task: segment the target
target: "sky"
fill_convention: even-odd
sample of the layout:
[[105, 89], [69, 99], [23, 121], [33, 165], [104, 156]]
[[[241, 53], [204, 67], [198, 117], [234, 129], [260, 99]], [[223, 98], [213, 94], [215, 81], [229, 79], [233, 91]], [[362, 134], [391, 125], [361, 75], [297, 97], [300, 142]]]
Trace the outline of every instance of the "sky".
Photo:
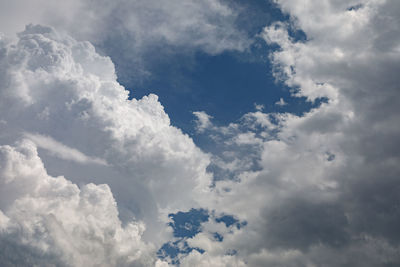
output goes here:
[[285, 266], [400, 266], [400, 87], [400, 2], [395, 0], [183, 0], [115, 0], [75, 0], [60, 2], [44, 0], [0, 1], [0, 266], [227, 266], [238, 267]]

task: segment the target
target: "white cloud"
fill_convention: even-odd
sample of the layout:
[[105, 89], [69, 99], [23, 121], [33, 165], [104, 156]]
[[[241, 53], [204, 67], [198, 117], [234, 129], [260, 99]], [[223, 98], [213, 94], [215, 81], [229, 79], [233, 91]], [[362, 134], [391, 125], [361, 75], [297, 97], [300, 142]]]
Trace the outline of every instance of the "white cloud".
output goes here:
[[99, 158], [93, 158], [86, 155], [76, 149], [66, 146], [61, 143], [56, 141], [50, 137], [37, 134], [26, 133], [24, 136], [31, 140], [39, 147], [48, 151], [53, 155], [62, 159], [75, 161], [79, 163], [91, 163], [103, 165], [108, 165], [105, 161]]
[[[75, 158], [103, 159], [109, 164], [92, 167], [45, 153], [37, 155], [34, 145], [26, 140], [17, 146], [2, 146], [1, 173], [2, 185], [0, 222], [2, 231], [1, 248], [19, 248], [0, 257], [22, 255], [41, 264], [43, 252], [50, 262], [85, 264], [89, 257], [114, 265], [131, 261], [125, 252], [147, 266], [156, 260], [149, 254], [171, 234], [165, 229], [166, 213], [200, 206], [219, 213], [232, 214], [248, 224], [239, 230], [225, 231], [222, 243], [212, 239], [212, 231], [224, 231], [214, 222], [203, 223], [203, 232], [189, 241], [193, 245], [207, 249], [203, 255], [194, 251], [181, 261], [183, 265], [260, 266], [266, 265], [285, 266], [361, 266], [398, 265], [400, 237], [397, 230], [400, 219], [398, 205], [400, 145], [398, 76], [400, 57], [398, 48], [399, 4], [395, 1], [298, 1], [280, 0], [279, 5], [292, 16], [292, 22], [307, 34], [307, 42], [297, 42], [289, 35], [285, 23], [278, 23], [266, 28], [263, 35], [267, 43], [277, 43], [281, 48], [271, 55], [276, 77], [297, 90], [295, 94], [312, 100], [326, 96], [329, 101], [301, 116], [290, 114], [267, 114], [259, 110], [245, 115], [239, 122], [223, 127], [210, 127], [214, 140], [221, 149], [220, 154], [211, 156], [202, 153], [186, 135], [172, 126], [156, 96], [150, 95], [139, 100], [127, 100], [127, 92], [117, 83], [113, 64], [108, 58], [98, 55], [90, 43], [80, 42], [46, 27], [30, 26], [19, 37], [17, 45], [0, 40], [0, 110], [1, 144], [12, 144], [24, 132], [35, 133], [55, 141], [48, 150], [55, 152], [60, 146]], [[205, 171], [210, 162], [222, 170], [210, 193], [211, 175]], [[68, 179], [51, 177], [45, 172], [44, 165], [49, 173], [63, 173]], [[206, 113], [199, 113], [209, 130], [210, 122]], [[90, 251], [71, 246], [73, 239]], [[360, 9], [349, 8], [360, 3]], [[85, 184], [79, 189], [75, 184]], [[120, 237], [117, 233], [129, 233]], [[111, 247], [119, 250], [105, 250]]]
[[[170, 121], [156, 95], [150, 95], [138, 100], [128, 100], [128, 92], [116, 82], [114, 67], [110, 59], [99, 55], [90, 43], [77, 41], [48, 27], [30, 25], [23, 33], [19, 34], [17, 43], [1, 40], [0, 69], [1, 84], [0, 89], [0, 112], [1, 128], [0, 143], [5, 145], [13, 143], [26, 135], [40, 147], [40, 157], [49, 173], [54, 176], [63, 175], [75, 184], [106, 183], [110, 188], [118, 204], [119, 217], [124, 225], [134, 218], [143, 222], [146, 226], [142, 238], [158, 247], [172, 235], [166, 224], [170, 212], [198, 207], [203, 195], [208, 192], [212, 176], [205, 171], [210, 158], [196, 147], [191, 139], [176, 128], [170, 125]], [[80, 257], [78, 250], [68, 252], [73, 257]], [[28, 244], [25, 252], [34, 253]], [[43, 206], [44, 213], [48, 206]], [[97, 217], [92, 222], [96, 224]], [[23, 169], [25, 165], [18, 165]]]
[[[123, 226], [119, 220], [116, 203], [108, 186], [104, 185], [87, 184], [80, 188], [63, 177], [52, 177], [48, 175], [37, 153], [35, 145], [31, 141], [22, 140], [15, 147], [9, 146], [0, 146], [0, 183], [1, 227], [0, 240], [2, 264], [24, 266], [34, 264], [54, 264], [58, 266], [123, 266], [148, 266], [154, 263], [152, 256], [155, 248], [141, 241], [141, 236], [144, 230], [144, 223], [132, 221]], [[41, 256], [36, 258], [28, 253], [13, 258], [13, 254], [18, 255], [19, 250], [25, 250], [28, 246], [30, 253], [37, 253]]]
[[205, 254], [201, 254], [195, 250], [182, 260], [182, 262], [181, 266], [195, 266], [204, 267], [208, 266], [223, 267], [227, 266], [234, 267], [243, 267], [247, 265], [242, 261], [237, 259], [237, 257], [228, 255], [214, 256], [209, 256], [206, 252]]
[[190, 53], [197, 50], [212, 54], [217, 54], [228, 50], [243, 51], [249, 47], [251, 41], [247, 34], [240, 30], [236, 24], [240, 10], [232, 7], [229, 3], [219, 0], [187, 0], [183, 2], [178, 0], [163, 1], [155, 0], [120, 0], [116, 1], [96, 0], [73, 0], [60, 3], [44, 0], [17, 0], [10, 2], [6, 0], [0, 0], [0, 31], [10, 36], [24, 30], [25, 25], [30, 23], [48, 25], [65, 32], [79, 40], [87, 40], [119, 62], [124, 67], [118, 68], [119, 76], [129, 80], [132, 76], [139, 80], [151, 75], [149, 71], [150, 65], [172, 54], [181, 53]]
[[264, 105], [260, 104], [254, 103], [254, 106], [257, 111], [261, 111], [266, 107]]
[[[302, 1], [278, 0], [278, 4], [291, 15], [291, 23], [306, 33], [307, 40], [298, 42], [289, 35], [286, 23], [277, 23], [265, 28], [263, 36], [268, 43], [278, 44], [281, 48], [272, 53], [271, 57], [276, 77], [295, 89], [294, 95], [307, 97], [311, 101], [323, 96], [330, 100], [300, 117], [290, 114], [266, 114], [258, 111], [244, 116], [229, 139], [242, 140], [244, 129], [251, 133], [245, 135], [247, 140], [253, 136], [254, 141], [262, 141], [262, 150], [244, 154], [236, 147], [227, 147], [236, 158], [246, 161], [246, 155], [254, 155], [259, 157], [257, 170], [236, 169], [236, 175], [241, 178], [234, 181], [223, 180], [216, 182], [214, 204], [214, 209], [229, 214], [235, 214], [249, 223], [240, 231], [236, 231], [221, 242], [203, 241], [206, 235], [198, 236], [197, 245], [207, 248], [205, 257], [214, 257], [218, 260], [224, 250], [231, 249], [237, 251], [236, 257], [250, 266], [367, 266], [399, 265], [400, 260], [398, 255], [400, 240], [396, 226], [400, 221], [400, 214], [397, 209], [400, 168], [399, 122], [400, 106], [399, 82], [400, 54], [398, 50], [400, 4], [396, 1]], [[350, 7], [360, 4], [356, 9]]]
[[276, 102], [275, 101], [275, 105], [282, 106], [288, 105], [287, 104], [282, 97], [281, 99], [280, 97], [280, 100]]
[[206, 112], [202, 111], [197, 111], [192, 113], [197, 117], [196, 124], [196, 130], [200, 133], [204, 132], [205, 130], [213, 127], [211, 120], [213, 117], [207, 114]]

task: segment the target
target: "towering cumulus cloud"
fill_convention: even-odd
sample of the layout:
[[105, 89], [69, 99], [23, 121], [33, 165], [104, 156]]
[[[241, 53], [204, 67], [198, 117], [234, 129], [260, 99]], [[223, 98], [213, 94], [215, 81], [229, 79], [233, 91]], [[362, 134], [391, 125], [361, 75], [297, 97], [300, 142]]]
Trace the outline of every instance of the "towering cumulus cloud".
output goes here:
[[144, 227], [141, 223], [131, 222], [122, 227], [118, 215], [116, 204], [109, 187], [105, 185], [88, 184], [80, 188], [63, 177], [52, 177], [47, 174], [42, 162], [38, 156], [36, 147], [31, 141], [23, 140], [14, 147], [8, 146], [0, 146], [1, 172], [1, 202], [0, 221], [1, 237], [0, 245], [1, 249], [0, 259], [3, 266], [29, 266], [36, 265], [49, 266], [53, 264], [57, 266], [71, 265], [75, 266], [96, 265], [124, 266], [130, 263], [146, 266], [152, 264], [153, 259], [149, 255], [153, 249], [141, 241], [141, 237]]
[[[1, 40], [0, 74], [1, 78], [0, 100], [1, 132], [1, 177], [1, 231], [2, 246], [12, 251], [3, 250], [2, 258], [10, 256], [10, 262], [28, 264], [39, 255], [45, 255], [55, 261], [75, 266], [84, 266], [94, 257], [99, 264], [122, 265], [137, 261], [149, 266], [154, 259], [156, 247], [166, 240], [169, 235], [166, 225], [167, 216], [162, 216], [174, 211], [198, 206], [196, 198], [207, 191], [211, 176], [205, 171], [209, 161], [208, 156], [202, 153], [185, 134], [170, 125], [169, 119], [154, 94], [139, 100], [127, 100], [127, 92], [117, 82], [112, 62], [108, 58], [97, 55], [93, 46], [86, 42], [78, 42], [47, 27], [29, 25], [21, 34], [17, 44]], [[21, 245], [29, 257], [25, 259], [19, 253]], [[49, 173], [66, 177], [49, 177], [43, 165], [43, 161]], [[141, 237], [155, 246], [144, 245]], [[111, 190], [118, 204], [118, 211]], [[81, 185], [80, 189], [71, 182]]]

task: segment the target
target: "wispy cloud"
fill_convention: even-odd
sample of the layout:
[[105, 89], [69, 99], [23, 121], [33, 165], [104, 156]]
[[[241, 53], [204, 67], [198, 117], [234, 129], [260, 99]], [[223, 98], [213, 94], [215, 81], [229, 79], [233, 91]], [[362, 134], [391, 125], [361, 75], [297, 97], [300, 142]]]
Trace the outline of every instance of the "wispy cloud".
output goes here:
[[65, 160], [69, 160], [84, 164], [90, 163], [95, 164], [103, 165], [107, 165], [107, 162], [103, 159], [95, 157], [91, 157], [86, 155], [80, 151], [74, 148], [69, 147], [55, 140], [49, 136], [42, 135], [38, 134], [28, 133], [24, 133], [24, 136], [33, 141], [38, 147], [43, 149], [47, 151], [54, 156]]
[[195, 123], [196, 121], [196, 128], [199, 133], [201, 133], [205, 131], [205, 130], [213, 127], [211, 120], [213, 117], [207, 114], [206, 112], [202, 111], [197, 111], [192, 113], [196, 116], [197, 121], [196, 119]]
[[275, 105], [282, 106], [288, 105], [287, 104], [282, 97], [281, 99], [280, 97], [280, 100], [276, 102], [275, 101]]

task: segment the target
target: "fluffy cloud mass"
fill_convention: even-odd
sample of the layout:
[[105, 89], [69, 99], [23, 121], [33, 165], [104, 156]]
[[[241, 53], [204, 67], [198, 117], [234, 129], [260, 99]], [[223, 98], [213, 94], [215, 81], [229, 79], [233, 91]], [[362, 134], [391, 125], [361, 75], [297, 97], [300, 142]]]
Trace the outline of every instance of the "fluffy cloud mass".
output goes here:
[[[214, 125], [210, 115], [203, 111], [195, 112], [198, 133], [210, 137], [216, 149], [212, 155], [202, 152], [189, 137], [173, 126], [155, 94], [128, 101], [128, 92], [116, 80], [114, 65], [108, 57], [99, 55], [91, 43], [77, 40], [50, 27], [28, 25], [16, 41], [0, 38], [0, 261], [9, 265], [102, 266], [167, 266], [155, 253], [169, 239], [181, 247], [175, 259], [165, 258], [170, 264], [179, 261], [181, 266], [394, 266], [400, 264], [399, 204], [400, 176], [400, 95], [399, 91], [400, 49], [400, 5], [398, 1], [304, 1], [276, 0], [278, 6], [290, 16], [290, 20], [269, 25], [260, 34], [267, 44], [278, 48], [270, 53], [276, 80], [292, 89], [292, 94], [313, 101], [323, 100], [320, 105], [301, 115], [286, 113], [265, 113], [260, 106], [237, 121], [224, 126]], [[188, 12], [167, 12], [168, 5], [160, 6], [161, 19], [171, 27], [152, 19], [151, 31], [141, 32], [141, 22], [126, 20], [120, 26], [132, 25], [140, 29], [129, 33], [143, 43], [160, 40], [184, 47], [198, 46], [210, 53], [238, 47], [229, 45], [233, 33], [212, 25], [197, 23], [224, 17], [223, 29], [230, 29], [234, 12], [218, 1], [189, 2], [186, 8], [171, 2]], [[48, 22], [80, 38], [95, 41], [108, 31], [99, 31], [91, 23], [107, 30], [111, 24], [102, 20], [110, 10], [117, 10], [123, 21], [125, 8], [137, 7], [138, 14], [152, 14], [151, 3], [121, 1], [93, 10], [95, 16], [80, 30], [71, 22]], [[202, 207], [206, 211], [193, 234], [178, 239], [168, 226], [168, 214]], [[305, 32], [306, 40], [297, 40], [293, 35], [293, 27]], [[194, 222], [182, 226], [185, 231], [193, 230]], [[71, 9], [92, 4], [84, 2], [76, 6], [70, 2]], [[197, 25], [209, 27], [207, 31], [198, 30]], [[280, 105], [291, 105], [281, 100]]]
[[[222, 242], [226, 248], [234, 249], [250, 266], [386, 266], [399, 264], [399, 239], [397, 227], [400, 221], [399, 204], [400, 147], [399, 106], [400, 101], [398, 72], [400, 68], [399, 35], [398, 31], [400, 4], [396, 1], [367, 1], [350, 3], [346, 1], [277, 1], [283, 10], [291, 15], [291, 23], [304, 31], [307, 37], [306, 41], [297, 41], [289, 33], [287, 24], [279, 22], [265, 28], [262, 34], [267, 43], [281, 47], [270, 55], [275, 71], [275, 77], [293, 89], [293, 94], [306, 97], [311, 101], [325, 97], [326, 102], [302, 116], [287, 114], [265, 114], [259, 111], [247, 114], [240, 123], [212, 129], [212, 136], [220, 136], [230, 156], [219, 167], [235, 171], [229, 163], [237, 167], [240, 182], [222, 181], [216, 184], [220, 194], [216, 199], [218, 208], [237, 215], [248, 222], [247, 227]], [[259, 161], [245, 172], [234, 159], [248, 157], [249, 151]], [[218, 252], [219, 242], [214, 250]]]
[[[58, 252], [66, 263], [73, 265], [86, 265], [87, 259], [94, 256], [88, 253], [86, 260], [74, 259], [81, 246], [86, 246], [69, 234], [76, 228], [79, 235], [80, 218], [88, 216], [87, 231], [110, 236], [111, 241], [95, 236], [89, 239], [102, 239], [93, 251], [100, 254], [110, 246], [118, 250], [126, 250], [122, 256], [131, 253], [131, 246], [139, 245], [144, 226], [131, 220], [144, 221], [147, 230], [142, 234], [145, 240], [160, 245], [171, 233], [166, 229], [167, 213], [198, 206], [196, 197], [207, 192], [211, 176], [205, 172], [210, 158], [197, 148], [189, 137], [170, 125], [169, 119], [155, 95], [150, 95], [140, 100], [128, 100], [127, 91], [117, 83], [113, 65], [110, 59], [97, 54], [93, 46], [86, 42], [78, 42], [67, 36], [57, 33], [51, 28], [31, 25], [21, 33], [17, 44], [1, 40], [0, 74], [2, 81], [0, 94], [1, 126], [1, 143], [12, 144], [21, 140], [29, 139], [31, 144], [16, 147], [3, 147], [5, 168], [1, 177], [5, 192], [9, 191], [8, 186], [17, 187], [32, 179], [33, 186], [24, 185], [25, 191], [16, 195], [2, 194], [3, 223], [24, 220], [23, 216], [8, 218], [9, 213], [13, 214], [20, 197], [24, 205], [35, 205], [37, 197], [39, 202], [27, 217], [38, 217], [37, 221], [44, 235], [49, 235], [49, 242], [56, 238], [62, 243], [65, 237], [77, 245], [76, 250]], [[43, 221], [50, 216], [62, 221], [69, 216], [72, 221], [65, 231], [61, 227], [55, 236]], [[65, 183], [66, 191], [54, 191], [53, 185], [46, 185], [54, 180], [55, 187], [64, 187], [56, 182], [59, 178], [48, 177], [41, 161], [52, 175], [64, 175], [70, 181], [60, 178]], [[30, 245], [40, 253], [52, 244], [39, 245], [27, 237], [28, 241], [19, 241], [29, 249]], [[61, 205], [59, 210], [65, 209], [65, 213], [54, 209], [46, 198], [41, 199], [39, 192], [50, 190], [48, 198], [56, 197], [54, 206]], [[93, 215], [80, 210], [80, 203], [91, 200], [92, 206], [87, 208], [99, 211]], [[110, 192], [109, 186], [118, 203], [119, 216], [126, 228], [121, 228], [114, 200]], [[91, 182], [98, 184], [108, 183], [107, 186], [83, 185]], [[103, 222], [103, 216], [113, 215], [109, 221]], [[84, 186], [81, 191], [71, 181]], [[15, 177], [16, 184], [9, 184], [11, 177]], [[85, 200], [86, 191], [90, 199], [93, 190], [93, 199]], [[40, 189], [42, 182], [50, 189]], [[124, 240], [130, 236], [136, 242]], [[35, 236], [35, 229], [31, 229], [31, 235]], [[35, 151], [39, 148], [40, 159]], [[104, 202], [96, 203], [104, 197]]]
[[52, 177], [47, 174], [42, 162], [39, 158], [35, 144], [27, 140], [22, 140], [15, 147], [7, 146], [0, 146], [1, 172], [1, 209], [0, 213], [1, 245], [2, 251], [0, 255], [1, 263], [8, 266], [40, 264], [45, 265], [55, 264], [55, 266], [74, 265], [74, 266], [97, 265], [124, 266], [130, 263], [145, 266], [152, 264], [152, 259], [149, 255], [152, 249], [141, 241], [141, 237], [144, 227], [141, 223], [131, 222], [122, 227], [118, 214], [116, 203], [109, 188], [106, 184], [101, 185], [87, 184], [80, 188], [63, 177]]
[[225, 1], [217, 0], [188, 0], [183, 2], [178, 0], [161, 1], [155, 0], [120, 0], [116, 1], [96, 0], [77, 0], [67, 1], [62, 3], [44, 0], [17, 0], [12, 2], [6, 1], [0, 1], [0, 31], [12, 35], [24, 29], [25, 25], [31, 23], [35, 24], [50, 25], [61, 31], [66, 32], [79, 40], [87, 40], [96, 45], [98, 49], [110, 56], [119, 63], [117, 67], [120, 79], [127, 81], [140, 81], [152, 75], [152, 67], [164, 58], [172, 58], [174, 54], [185, 53], [189, 54], [195, 51], [200, 51], [211, 54], [216, 54], [226, 51], [244, 51], [252, 42], [245, 32], [239, 29], [236, 24], [241, 9], [234, 8]]
[[[24, 29], [26, 23], [35, 23], [50, 24], [69, 32], [80, 38], [87, 39], [95, 43], [100, 43], [110, 38], [121, 37], [128, 38], [132, 41], [129, 45], [135, 45], [137, 49], [143, 49], [147, 46], [157, 45], [158, 41], [168, 45], [181, 46], [185, 48], [190, 47], [197, 47], [211, 53], [218, 53], [226, 49], [241, 50], [245, 49], [249, 42], [244, 32], [239, 31], [235, 25], [235, 20], [238, 15], [237, 11], [233, 10], [227, 3], [217, 0], [185, 1], [184, 3], [174, 0], [166, 2], [150, 0], [145, 1], [141, 0], [134, 1], [120, 0], [111, 2], [102, 0], [92, 1], [70, 1], [63, 3], [54, 3], [44, 0], [16, 0], [11, 3], [0, 1], [2, 31], [11, 34]], [[117, 45], [124, 45], [120, 41]]]

